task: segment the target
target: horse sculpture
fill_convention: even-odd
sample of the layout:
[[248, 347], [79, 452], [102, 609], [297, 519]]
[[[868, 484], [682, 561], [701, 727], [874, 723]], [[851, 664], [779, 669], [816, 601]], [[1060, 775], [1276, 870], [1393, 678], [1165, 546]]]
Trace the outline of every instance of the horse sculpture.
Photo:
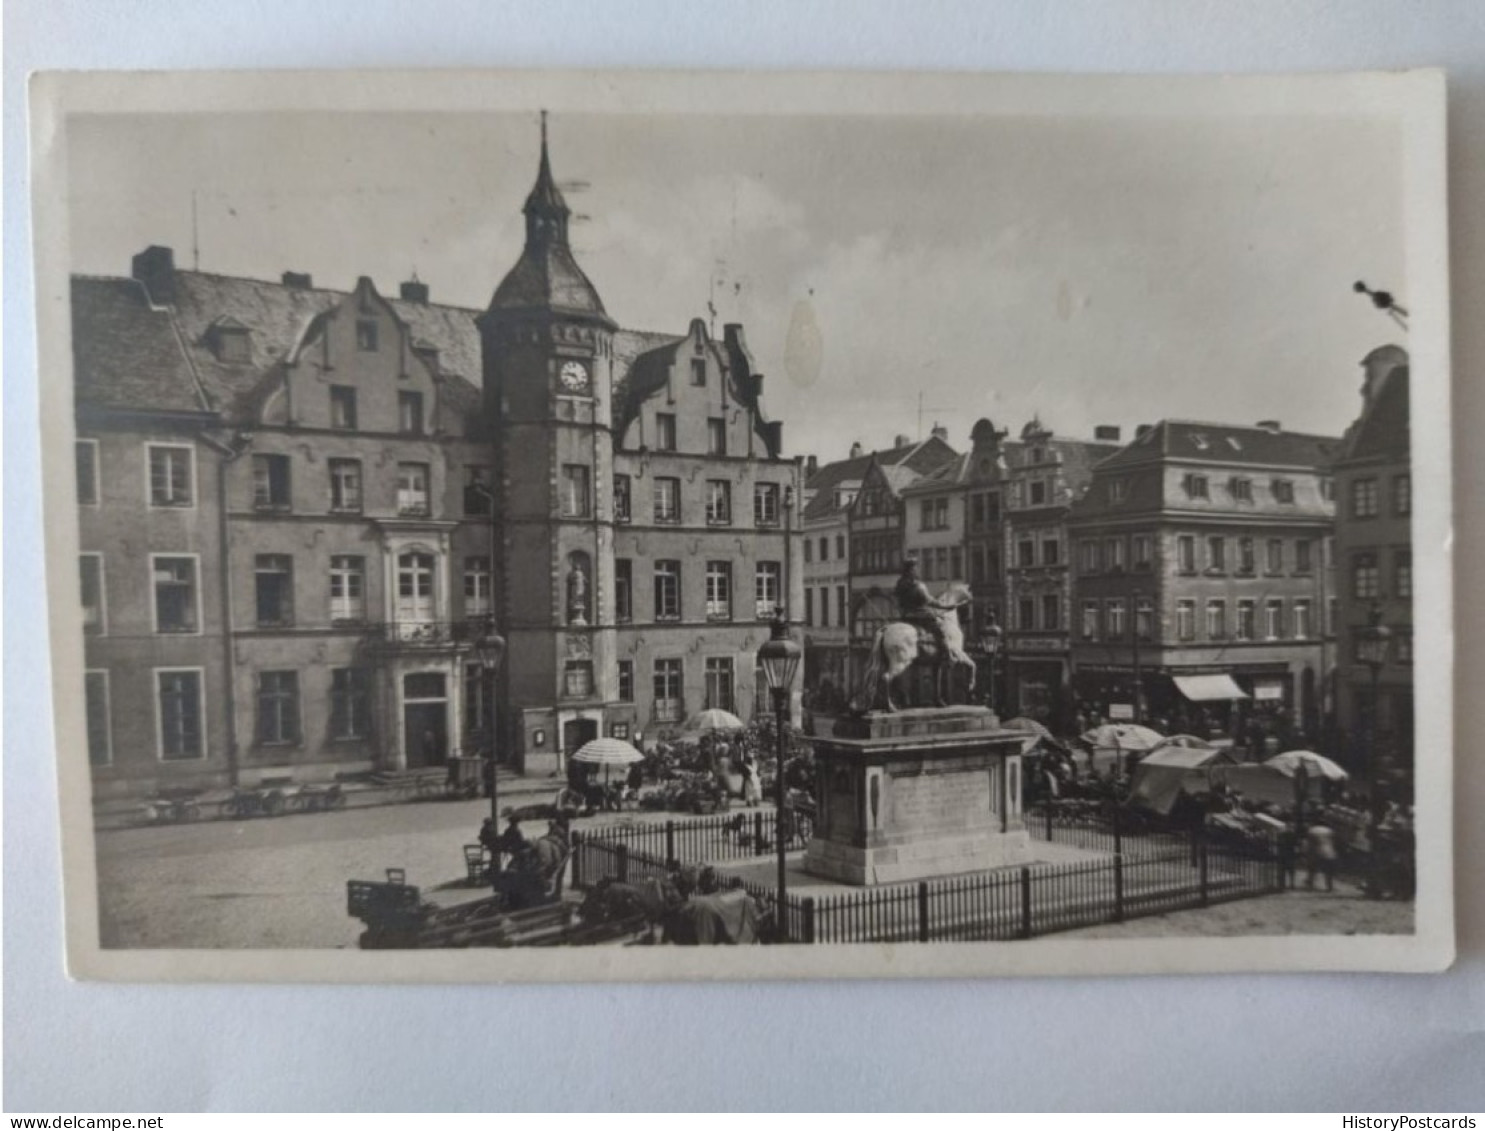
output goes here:
[[956, 610], [971, 601], [971, 594], [965, 584], [957, 583], [948, 587], [938, 599], [954, 607], [931, 610], [938, 620], [947, 646], [941, 655], [935, 641], [918, 625], [904, 621], [891, 622], [879, 630], [870, 652], [867, 668], [856, 700], [859, 710], [871, 710], [879, 700], [884, 701], [886, 711], [895, 712], [898, 708], [893, 695], [893, 684], [919, 660], [933, 660], [935, 664], [935, 706], [947, 706], [947, 687], [953, 671], [961, 667], [968, 669], [968, 690], [973, 692], [976, 670], [975, 662], [965, 651], [963, 634]]

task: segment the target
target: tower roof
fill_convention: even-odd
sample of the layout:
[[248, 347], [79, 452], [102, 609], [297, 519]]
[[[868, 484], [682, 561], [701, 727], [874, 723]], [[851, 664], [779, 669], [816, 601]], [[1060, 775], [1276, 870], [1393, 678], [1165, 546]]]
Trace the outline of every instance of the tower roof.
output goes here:
[[489, 311], [529, 313], [555, 313], [609, 321], [598, 292], [574, 260], [568, 241], [569, 210], [552, 174], [546, 134], [546, 118], [543, 110], [540, 159], [536, 181], [522, 209], [526, 218], [526, 243], [520, 258], [496, 289], [489, 305]]

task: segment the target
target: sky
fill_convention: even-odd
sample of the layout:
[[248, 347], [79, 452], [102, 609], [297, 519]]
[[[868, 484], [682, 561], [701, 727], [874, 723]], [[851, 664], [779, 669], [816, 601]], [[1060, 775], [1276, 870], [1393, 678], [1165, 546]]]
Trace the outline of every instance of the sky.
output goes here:
[[[1338, 436], [1359, 410], [1360, 359], [1378, 344], [1407, 341], [1393, 324], [1350, 288], [1356, 279], [1399, 292], [1404, 278], [1401, 138], [1394, 124], [1357, 117], [1202, 118], [1172, 114], [1138, 119], [870, 116], [554, 115], [549, 122], [553, 168], [573, 211], [574, 254], [622, 327], [683, 333], [691, 318], [742, 323], [765, 385], [765, 412], [783, 422], [786, 454], [842, 458], [855, 440], [872, 449], [943, 423], [958, 448], [981, 416], [1016, 433], [1034, 415], [1060, 435], [1089, 438], [1100, 423], [1133, 428], [1165, 417], [1239, 424], [1277, 418], [1288, 428]], [[311, 273], [317, 285], [348, 289], [364, 274], [388, 295], [415, 272], [437, 300], [481, 309], [522, 249], [521, 206], [535, 176], [539, 140], [535, 113], [254, 113], [82, 116], [68, 123], [72, 269], [83, 274], [127, 275], [132, 254], [153, 243], [174, 246], [178, 266], [192, 264], [192, 193], [201, 270], [276, 280], [285, 269]]]

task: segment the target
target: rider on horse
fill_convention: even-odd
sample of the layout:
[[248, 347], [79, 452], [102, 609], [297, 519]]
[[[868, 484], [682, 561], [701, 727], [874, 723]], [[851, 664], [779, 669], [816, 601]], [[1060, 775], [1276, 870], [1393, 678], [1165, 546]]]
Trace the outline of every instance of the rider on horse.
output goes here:
[[894, 589], [900, 620], [928, 630], [937, 646], [939, 655], [943, 656], [948, 651], [940, 612], [955, 612], [956, 604], [935, 600], [917, 574], [917, 559], [909, 554], [904, 560], [901, 573]]

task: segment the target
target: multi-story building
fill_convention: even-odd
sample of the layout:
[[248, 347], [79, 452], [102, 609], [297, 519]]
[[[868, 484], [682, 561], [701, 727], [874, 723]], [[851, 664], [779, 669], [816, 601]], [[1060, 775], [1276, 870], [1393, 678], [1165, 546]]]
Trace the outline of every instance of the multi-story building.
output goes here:
[[1005, 618], [1003, 624], [1004, 712], [1032, 718], [1061, 730], [1071, 723], [1071, 570], [1066, 524], [1070, 507], [1087, 490], [1094, 464], [1118, 451], [1119, 429], [1100, 425], [1093, 442], [1059, 437], [1035, 418], [1023, 427], [1018, 443], [1003, 445], [1002, 494], [1004, 505], [1003, 553]]
[[1326, 437], [1286, 432], [1273, 420], [1253, 427], [1169, 421], [1140, 429], [1134, 441], [1093, 468], [1091, 485], [1067, 516], [1074, 568], [1073, 687], [1083, 704], [1107, 718], [1120, 706], [1138, 716], [1162, 719], [1174, 729], [1233, 730], [1249, 710], [1272, 716], [1276, 722], [1314, 734], [1320, 722], [1324, 657], [1323, 614], [1329, 597], [1322, 555], [1335, 515], [1330, 470], [1338, 442]]
[[[1362, 413], [1346, 433], [1335, 467], [1338, 507], [1335, 529], [1335, 547], [1339, 578], [1337, 715], [1345, 739], [1341, 753], [1355, 769], [1366, 769], [1370, 743], [1376, 742], [1378, 755], [1405, 775], [1411, 774], [1413, 751], [1413, 652], [1409, 358], [1403, 349], [1389, 345], [1373, 351], [1365, 358]], [[1375, 673], [1362, 659], [1359, 643], [1375, 624], [1385, 625], [1391, 633], [1387, 656]]]
[[807, 467], [803, 521], [803, 550], [805, 641], [805, 684], [819, 710], [837, 709], [852, 687], [855, 673], [849, 662], [852, 579], [851, 536], [851, 510], [873, 460], [882, 466], [903, 467], [917, 476], [932, 471], [954, 456], [944, 429], [935, 427], [927, 439], [914, 442], [900, 435], [891, 449], [866, 453], [860, 443], [854, 444], [848, 459]]
[[205, 786], [289, 771], [306, 775], [439, 764], [455, 749], [482, 750], [494, 704], [476, 652], [493, 628], [508, 638], [497, 712], [501, 755], [533, 772], [556, 771], [564, 754], [600, 732], [638, 738], [709, 704], [751, 713], [764, 622], [783, 604], [798, 621], [802, 590], [791, 527], [799, 465], [781, 456], [781, 425], [768, 421], [740, 326], [714, 342], [698, 320], [683, 335], [623, 331], [610, 319], [567, 245], [568, 211], [552, 178], [544, 137], [537, 183], [526, 203], [526, 247], [483, 313], [430, 303], [428, 287], [414, 279], [388, 300], [364, 277], [350, 293], [315, 288], [309, 276], [287, 272], [278, 284], [176, 269], [168, 247], [137, 255], [131, 279], [75, 279], [73, 301], [90, 754], [101, 793], [185, 780]]

